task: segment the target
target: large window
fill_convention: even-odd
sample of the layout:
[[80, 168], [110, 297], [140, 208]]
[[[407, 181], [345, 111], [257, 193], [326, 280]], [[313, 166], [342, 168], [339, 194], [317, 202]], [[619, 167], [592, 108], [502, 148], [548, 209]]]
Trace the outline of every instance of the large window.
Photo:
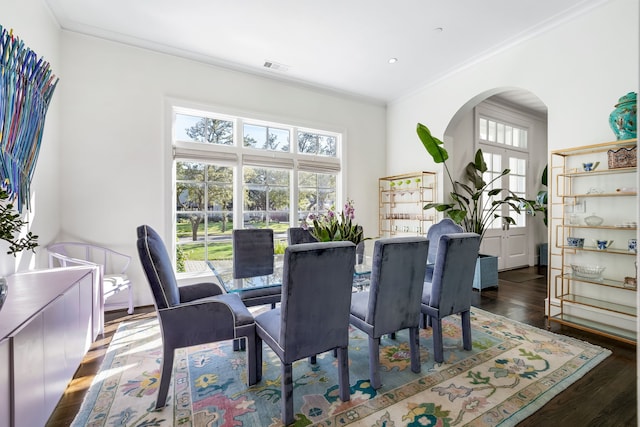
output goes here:
[[335, 206], [338, 199], [341, 179], [341, 133], [298, 127], [281, 123], [266, 122], [247, 117], [236, 117], [175, 107], [172, 111], [172, 142], [174, 157], [173, 193], [175, 197], [175, 217], [176, 267], [178, 272], [192, 272], [206, 270], [205, 260], [213, 260], [220, 265], [230, 264], [232, 256], [231, 233], [233, 228], [273, 228], [276, 241], [286, 242], [286, 229], [298, 225], [311, 213], [320, 214]]

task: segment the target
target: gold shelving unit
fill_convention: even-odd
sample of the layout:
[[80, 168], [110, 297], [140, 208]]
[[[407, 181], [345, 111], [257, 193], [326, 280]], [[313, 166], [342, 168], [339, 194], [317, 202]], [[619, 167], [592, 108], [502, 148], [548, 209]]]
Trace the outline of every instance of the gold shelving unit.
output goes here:
[[[550, 232], [549, 273], [547, 306], [548, 326], [557, 323], [596, 333], [633, 344], [637, 344], [637, 306], [636, 302], [637, 282], [637, 251], [632, 250], [631, 239], [637, 239], [638, 204], [637, 189], [637, 166], [609, 167], [609, 150], [630, 149], [637, 146], [637, 139], [633, 139], [553, 151], [551, 155], [550, 180], [549, 228]], [[600, 274], [578, 275], [573, 266], [593, 267], [598, 266], [604, 269]], [[598, 225], [590, 225], [585, 222], [586, 215], [602, 217], [603, 221]], [[579, 247], [568, 245], [567, 236], [584, 239], [584, 245]], [[614, 241], [605, 249], [597, 249], [596, 240]], [[594, 170], [586, 171], [583, 163], [599, 164]]]
[[437, 176], [436, 172], [422, 171], [423, 172], [410, 173], [379, 178], [379, 236], [386, 237], [405, 235], [425, 235], [428, 228], [434, 223], [436, 213], [434, 209], [422, 210], [425, 204], [435, 201], [437, 189]]

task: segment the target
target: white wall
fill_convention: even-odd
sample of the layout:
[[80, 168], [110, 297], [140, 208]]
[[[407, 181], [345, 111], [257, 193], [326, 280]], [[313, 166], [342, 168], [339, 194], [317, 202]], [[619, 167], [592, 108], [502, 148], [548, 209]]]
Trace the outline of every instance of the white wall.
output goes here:
[[63, 99], [62, 137], [64, 141], [62, 180], [62, 238], [80, 239], [102, 244], [134, 256], [132, 271], [137, 305], [152, 303], [136, 251], [136, 227], [143, 223], [151, 225], [167, 239], [171, 238], [170, 176], [167, 161], [170, 143], [165, 111], [167, 97], [183, 99], [190, 102], [255, 113], [279, 120], [340, 129], [346, 132], [347, 159], [346, 196], [355, 200], [357, 221], [367, 230], [377, 233], [377, 178], [384, 175], [385, 161], [386, 110], [384, 106], [252, 75], [227, 70], [163, 54], [63, 31], [62, 44], [63, 75], [66, 83]]
[[526, 89], [540, 98], [548, 107], [548, 150], [616, 140], [608, 124], [608, 117], [619, 97], [631, 91], [638, 91], [638, 2], [634, 0], [611, 0], [596, 9], [474, 65], [466, 68], [389, 105], [387, 119], [387, 174], [393, 174], [408, 170], [441, 170], [441, 165], [434, 165], [415, 134], [416, 123], [421, 122], [428, 126], [436, 137], [442, 138], [450, 122], [463, 106], [476, 104], [489, 96], [510, 88]]
[[[40, 247], [36, 249], [36, 255], [28, 251], [23, 252], [15, 259], [9, 257], [18, 264], [10, 269], [22, 271], [29, 269], [46, 267], [46, 252], [44, 247], [54, 240], [60, 227], [60, 213], [58, 200], [60, 192], [59, 179], [60, 158], [59, 160], [60, 140], [61, 93], [66, 80], [62, 75], [60, 55], [60, 28], [42, 0], [3, 1], [0, 25], [9, 30], [13, 29], [14, 35], [19, 37], [24, 43], [40, 57], [49, 62], [53, 73], [58, 77], [62, 77], [49, 106], [38, 160], [31, 185], [31, 212], [24, 212], [29, 223], [28, 228], [38, 236]], [[0, 254], [4, 258], [6, 254]]]
[[620, 96], [638, 89], [638, 2], [634, 0], [613, 0], [565, 24], [447, 77], [389, 105], [387, 123], [387, 173], [396, 173], [406, 169], [434, 168], [415, 134], [416, 123], [421, 122], [429, 126], [435, 136], [441, 137], [457, 111], [471, 100], [476, 99], [475, 104], [487, 97], [508, 88], [523, 88], [537, 95], [548, 106], [548, 138], [550, 150], [566, 147], [616, 140], [608, 125], [608, 116]]
[[[580, 17], [426, 87], [389, 105], [385, 114], [384, 106], [202, 64], [71, 33], [60, 32], [42, 0], [22, 0], [4, 3], [1, 25], [12, 28], [30, 47], [48, 60], [61, 80], [49, 110], [41, 152], [33, 183], [33, 209], [32, 228], [44, 246], [54, 239], [76, 238], [104, 244], [135, 256], [135, 227], [144, 221], [168, 235], [169, 223], [165, 186], [167, 175], [163, 151], [168, 141], [164, 119], [164, 98], [170, 97], [344, 128], [347, 132], [348, 158], [347, 195], [355, 200], [359, 220], [366, 229], [377, 230], [377, 177], [418, 170], [440, 170], [431, 163], [415, 133], [416, 122], [424, 122], [440, 138], [461, 106], [476, 103], [504, 89], [516, 87], [530, 90], [545, 102], [549, 111], [549, 150], [615, 139], [606, 120], [619, 96], [638, 89], [638, 5], [636, 0], [613, 0]], [[136, 261], [133, 267], [137, 304], [149, 303], [146, 282]], [[43, 266], [43, 249], [39, 249], [39, 266]]]

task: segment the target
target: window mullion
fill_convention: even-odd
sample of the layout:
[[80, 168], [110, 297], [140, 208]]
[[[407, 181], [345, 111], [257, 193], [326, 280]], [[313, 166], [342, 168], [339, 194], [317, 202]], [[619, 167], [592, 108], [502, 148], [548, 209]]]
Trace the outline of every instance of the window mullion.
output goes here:
[[[263, 211], [255, 218], [257, 222], [267, 221], [265, 225], [277, 229], [281, 240], [287, 226], [299, 226], [298, 211], [301, 196], [304, 211], [308, 191], [309, 207], [317, 211], [324, 209], [325, 205], [339, 203], [342, 160], [341, 151], [341, 135], [335, 131], [325, 131], [245, 118], [173, 107], [172, 152], [174, 164], [181, 163], [204, 169], [197, 178], [204, 194], [201, 199], [204, 231], [201, 236], [199, 230], [188, 229], [196, 234], [196, 239], [191, 242], [191, 235], [187, 238], [184, 222], [192, 209], [177, 203], [177, 194], [173, 204], [173, 219], [174, 239], [185, 252], [184, 260], [190, 260], [185, 266], [187, 271], [207, 271], [203, 260], [216, 259], [220, 252], [217, 246], [231, 244], [226, 213], [232, 214], [234, 228], [243, 228], [250, 224], [245, 224], [245, 205]], [[269, 176], [264, 183], [265, 194], [253, 194], [245, 201], [245, 180], [254, 181], [252, 168], [266, 169]], [[259, 143], [244, 147], [245, 130], [248, 137]], [[173, 193], [177, 192], [179, 181], [174, 166]], [[185, 130], [176, 125], [175, 114], [182, 114], [181, 122], [183, 127], [192, 126]], [[298, 143], [298, 132], [303, 132], [304, 150], [300, 151]], [[306, 174], [315, 174], [315, 184], [307, 181]], [[283, 150], [285, 140], [289, 131], [289, 151]], [[267, 135], [256, 133], [257, 126], [263, 126]], [[212, 119], [213, 123], [204, 122], [198, 125], [198, 118]], [[189, 177], [187, 169], [181, 169], [183, 176]], [[227, 211], [229, 201], [233, 204], [231, 211]], [[315, 191], [315, 207], [311, 195]], [[215, 132], [216, 138], [210, 138], [211, 132]], [[283, 222], [287, 213], [289, 222]], [[245, 168], [249, 174], [245, 179]], [[230, 261], [224, 257], [221, 262]], [[290, 197], [285, 198], [285, 190]]]

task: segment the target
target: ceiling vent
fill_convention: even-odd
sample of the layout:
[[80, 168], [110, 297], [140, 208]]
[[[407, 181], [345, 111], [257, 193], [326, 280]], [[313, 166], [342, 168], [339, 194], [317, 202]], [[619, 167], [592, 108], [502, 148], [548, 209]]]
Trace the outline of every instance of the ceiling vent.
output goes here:
[[280, 71], [285, 72], [289, 70], [289, 66], [279, 63], [272, 61], [266, 60], [263, 65], [266, 68], [271, 69], [269, 70]]

